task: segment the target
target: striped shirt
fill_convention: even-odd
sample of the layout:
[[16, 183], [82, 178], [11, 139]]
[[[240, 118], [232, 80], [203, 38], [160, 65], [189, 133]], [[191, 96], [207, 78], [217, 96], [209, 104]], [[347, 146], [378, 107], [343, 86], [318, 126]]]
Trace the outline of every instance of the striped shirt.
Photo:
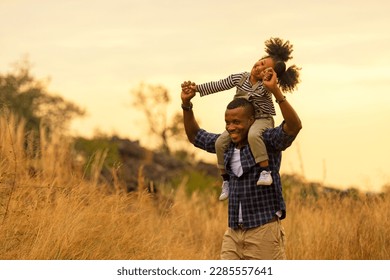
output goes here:
[[[227, 172], [230, 176], [229, 187], [228, 224], [230, 228], [237, 229], [239, 222], [239, 206], [241, 203], [243, 223], [244, 228], [252, 228], [260, 226], [270, 221], [279, 210], [282, 214], [280, 219], [284, 219], [286, 215], [286, 207], [282, 192], [282, 186], [279, 172], [281, 163], [282, 151], [289, 147], [295, 139], [295, 136], [288, 135], [282, 130], [283, 123], [280, 126], [266, 130], [263, 134], [263, 139], [266, 145], [269, 158], [269, 165], [272, 172], [273, 183], [269, 186], [262, 186], [260, 187], [256, 185], [260, 172], [260, 167], [255, 161], [248, 145], [244, 146], [240, 151], [240, 155], [243, 172], [241, 176], [237, 177], [232, 171], [230, 163], [234, 153], [235, 146], [232, 142], [224, 154], [225, 162], [225, 167]], [[208, 152], [215, 153], [215, 142], [219, 135], [210, 133], [202, 129], [197, 132], [194, 144], [195, 146]]]
[[263, 114], [276, 115], [276, 114], [272, 99], [272, 94], [268, 92], [261, 81], [258, 81], [256, 84], [252, 85], [249, 79], [251, 73], [245, 72], [237, 74], [233, 74], [224, 79], [219, 80], [197, 85], [197, 90], [200, 94], [201, 97], [218, 92], [227, 90], [231, 89], [235, 87], [237, 92], [235, 97], [246, 95], [255, 107], [256, 112], [256, 116]]

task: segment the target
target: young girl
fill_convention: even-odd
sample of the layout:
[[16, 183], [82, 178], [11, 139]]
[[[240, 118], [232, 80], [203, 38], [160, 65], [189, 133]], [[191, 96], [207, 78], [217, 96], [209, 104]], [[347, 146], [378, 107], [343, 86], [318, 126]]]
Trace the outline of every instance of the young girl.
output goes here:
[[[263, 81], [270, 78], [269, 68], [273, 68], [277, 74], [279, 86], [283, 92], [293, 91], [299, 82], [299, 68], [292, 64], [287, 70], [285, 62], [291, 59], [292, 47], [288, 41], [284, 42], [278, 38], [271, 38], [265, 42], [265, 50], [267, 55], [262, 58], [254, 64], [250, 73], [246, 72], [231, 75], [224, 79], [198, 85], [194, 84], [182, 90], [190, 90], [199, 92], [201, 97], [236, 87], [236, 93], [234, 98], [246, 98], [250, 100], [255, 108], [255, 116], [256, 120], [249, 130], [248, 141], [253, 155], [261, 170], [257, 184], [263, 186], [271, 185], [273, 181], [268, 164], [268, 157], [266, 148], [262, 138], [262, 134], [266, 129], [274, 127], [273, 115], [276, 115], [274, 106], [272, 100], [272, 96], [263, 85]], [[229, 177], [225, 171], [224, 158], [224, 153], [231, 141], [229, 133], [225, 130], [216, 142], [216, 148], [218, 167], [223, 178], [222, 191], [219, 199], [224, 200], [228, 198], [229, 188]], [[280, 104], [283, 100], [277, 102]]]

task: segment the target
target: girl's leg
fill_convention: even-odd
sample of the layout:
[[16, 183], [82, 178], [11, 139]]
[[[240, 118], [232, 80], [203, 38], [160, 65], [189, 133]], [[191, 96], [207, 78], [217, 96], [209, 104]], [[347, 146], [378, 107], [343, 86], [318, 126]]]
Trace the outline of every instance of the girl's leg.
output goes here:
[[273, 181], [272, 179], [271, 172], [269, 167], [267, 150], [262, 138], [262, 133], [268, 128], [273, 128], [273, 118], [265, 118], [263, 119], [257, 119], [251, 127], [248, 134], [248, 140], [252, 153], [254, 156], [256, 163], [258, 163], [260, 167], [260, 176], [257, 185], [271, 185]]
[[221, 175], [223, 179], [222, 190], [220, 195], [219, 200], [224, 200], [228, 198], [229, 190], [229, 177], [227, 173], [226, 172], [224, 162], [224, 153], [228, 146], [231, 140], [229, 135], [227, 131], [224, 131], [218, 138], [215, 143], [217, 158], [217, 165]]

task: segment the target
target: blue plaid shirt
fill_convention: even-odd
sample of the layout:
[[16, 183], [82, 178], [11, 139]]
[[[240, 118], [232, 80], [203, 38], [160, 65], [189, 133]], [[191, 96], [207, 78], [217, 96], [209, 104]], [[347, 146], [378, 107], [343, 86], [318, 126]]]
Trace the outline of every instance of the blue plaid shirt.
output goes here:
[[[286, 135], [281, 126], [266, 130], [263, 134], [263, 139], [266, 145], [273, 182], [270, 186], [257, 186], [256, 183], [260, 174], [260, 167], [255, 161], [248, 144], [240, 150], [240, 155], [243, 173], [239, 178], [233, 173], [229, 163], [233, 155], [235, 146], [232, 142], [224, 155], [225, 161], [225, 169], [230, 176], [229, 187], [228, 222], [228, 226], [234, 229], [238, 229], [239, 209], [239, 205], [241, 202], [243, 223], [243, 228], [252, 228], [260, 226], [268, 222], [275, 217], [276, 212], [281, 211], [282, 215], [279, 219], [284, 219], [286, 215], [286, 207], [282, 193], [282, 186], [279, 172], [281, 163], [282, 151], [289, 147], [295, 139], [295, 136]], [[211, 133], [201, 129], [196, 136], [194, 144], [195, 146], [211, 153], [215, 153], [215, 142], [219, 135]]]

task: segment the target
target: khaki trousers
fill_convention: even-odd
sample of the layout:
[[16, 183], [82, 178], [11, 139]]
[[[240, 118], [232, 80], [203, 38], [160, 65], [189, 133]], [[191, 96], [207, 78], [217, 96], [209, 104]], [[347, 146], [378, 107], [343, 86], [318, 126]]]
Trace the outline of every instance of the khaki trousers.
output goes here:
[[222, 260], [286, 260], [285, 247], [285, 234], [284, 229], [279, 219], [276, 220], [258, 227], [246, 230], [240, 229], [234, 229], [228, 228], [224, 235], [222, 244], [221, 255]]
[[[268, 160], [268, 156], [266, 148], [262, 138], [262, 134], [266, 129], [274, 127], [274, 121], [272, 117], [267, 118], [256, 119], [255, 121], [251, 126], [248, 133], [248, 141], [253, 155], [256, 163]], [[224, 153], [231, 141], [229, 133], [225, 130], [217, 139], [215, 143], [217, 158], [217, 165], [219, 169], [224, 169]]]

